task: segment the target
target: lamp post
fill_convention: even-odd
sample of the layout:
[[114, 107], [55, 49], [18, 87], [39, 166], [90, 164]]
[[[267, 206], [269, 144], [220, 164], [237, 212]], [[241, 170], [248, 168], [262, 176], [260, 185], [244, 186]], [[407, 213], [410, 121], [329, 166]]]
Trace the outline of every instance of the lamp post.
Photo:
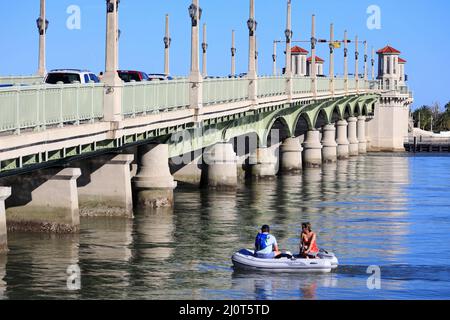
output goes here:
[[249, 31], [249, 46], [248, 69], [248, 74], [247, 76], [249, 80], [249, 100], [253, 101], [254, 105], [256, 104], [257, 96], [257, 84], [256, 61], [256, 36], [257, 22], [255, 19], [255, 5], [254, 0], [250, 0], [250, 11], [249, 18], [247, 22], [247, 26]]
[[199, 6], [199, 0], [193, 0], [192, 4], [188, 7], [189, 13], [191, 20], [191, 71], [190, 69], [191, 78], [196, 80], [200, 79], [199, 60], [199, 34], [198, 23], [201, 18], [202, 9]]
[[348, 45], [347, 30], [345, 30], [344, 35], [344, 77], [345, 89], [346, 95], [348, 92]]
[[232, 30], [232, 38], [231, 55], [231, 74], [233, 77], [236, 73], [236, 69], [235, 58], [236, 54], [235, 39], [235, 32], [236, 31]]
[[316, 61], [316, 48], [317, 40], [315, 37], [315, 15], [313, 15], [312, 18], [312, 22], [311, 43], [311, 67], [310, 73], [312, 80], [312, 89], [314, 97], [317, 95], [317, 82]]
[[275, 40], [273, 43], [273, 52], [272, 56], [273, 64], [273, 75], [276, 76], [277, 74], [277, 62], [276, 64], [277, 56], [277, 44]]
[[330, 91], [334, 96], [334, 26], [332, 23], [330, 26], [330, 41], [329, 45], [330, 51], [330, 66], [329, 70], [330, 84]]
[[255, 37], [255, 73], [258, 74], [258, 67], [259, 65], [258, 60], [259, 56], [258, 45], [258, 39], [256, 35]]
[[364, 41], [364, 81], [367, 81], [368, 79], [368, 45], [367, 41]]
[[286, 64], [285, 68], [286, 86], [286, 94], [289, 102], [292, 98], [292, 63], [291, 46], [291, 42], [293, 34], [291, 23], [291, 0], [287, 0], [287, 18], [285, 34], [286, 42]]
[[372, 47], [371, 64], [372, 81], [376, 80], [375, 79], [375, 51], [374, 47]]
[[106, 41], [105, 73], [102, 79], [106, 86], [104, 97], [104, 120], [109, 121], [120, 121], [122, 118], [122, 109], [121, 105], [122, 99], [122, 92], [123, 84], [117, 73], [119, 64], [118, 57], [119, 27], [118, 29], [118, 13], [120, 0], [106, 0], [107, 10]]
[[171, 41], [169, 27], [169, 16], [170, 15], [166, 14], [165, 29], [165, 36], [163, 40], [164, 44], [165, 51], [164, 58], [164, 72], [167, 77], [170, 73], [170, 51]]
[[358, 42], [358, 36], [356, 36], [355, 39], [355, 78], [357, 94], [359, 91], [359, 59]]
[[202, 75], [205, 79], [207, 76], [207, 51], [208, 47], [207, 38], [207, 33], [206, 24], [207, 23], [203, 24], [203, 35], [202, 52], [203, 56], [202, 57]]
[[202, 15], [202, 10], [199, 5], [199, 0], [193, 0], [191, 5], [188, 7], [189, 15], [191, 19], [191, 64], [189, 80], [190, 84], [190, 107], [195, 109], [196, 122], [200, 123], [202, 118], [200, 118], [202, 107], [202, 83], [203, 79], [200, 73], [199, 66], [199, 29], [198, 25]]
[[39, 76], [44, 77], [46, 73], [46, 35], [49, 23], [49, 22], [46, 18], [46, 0], [40, 0], [40, 15], [36, 22], [39, 34], [39, 49], [38, 68], [38, 72], [37, 72]]

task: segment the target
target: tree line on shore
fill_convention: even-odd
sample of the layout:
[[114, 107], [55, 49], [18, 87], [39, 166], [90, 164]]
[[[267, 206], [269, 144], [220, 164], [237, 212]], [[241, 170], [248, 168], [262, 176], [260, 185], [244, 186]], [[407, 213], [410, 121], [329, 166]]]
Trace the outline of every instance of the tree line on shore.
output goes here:
[[414, 127], [417, 127], [423, 130], [437, 132], [450, 131], [450, 102], [448, 102], [442, 110], [442, 109], [438, 103], [434, 103], [432, 106], [424, 105], [416, 109], [412, 114], [414, 121]]

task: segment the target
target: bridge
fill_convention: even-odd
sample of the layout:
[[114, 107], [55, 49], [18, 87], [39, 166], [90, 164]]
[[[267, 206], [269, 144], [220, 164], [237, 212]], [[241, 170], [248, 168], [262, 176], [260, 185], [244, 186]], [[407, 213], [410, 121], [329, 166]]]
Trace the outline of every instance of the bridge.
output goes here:
[[[0, 89], [0, 249], [7, 249], [6, 231], [69, 232], [78, 232], [80, 216], [108, 215], [133, 218], [133, 207], [151, 208], [172, 205], [174, 190], [179, 183], [233, 191], [246, 178], [271, 178], [282, 172], [294, 172], [320, 167], [323, 163], [336, 162], [371, 151], [404, 151], [403, 138], [407, 135], [409, 108], [414, 98], [405, 83], [404, 62], [399, 56], [400, 52], [389, 46], [378, 51], [378, 76], [376, 80], [374, 52], [371, 60], [372, 76], [369, 80], [367, 44], [355, 38], [355, 71], [353, 76], [348, 75], [349, 42], [346, 31], [343, 41], [335, 40], [333, 24], [330, 28], [330, 39], [325, 41], [330, 47], [329, 76], [322, 75], [315, 49], [318, 43], [315, 32], [315, 16], [312, 17], [311, 52], [306, 75], [300, 72], [300, 60], [294, 57], [301, 52], [292, 47], [291, 0], [287, 1], [285, 72], [279, 75], [264, 76], [257, 75], [256, 22], [254, 0], [250, 0], [248, 71], [245, 76], [235, 76], [234, 31], [231, 52], [231, 77], [211, 78], [206, 77], [206, 29], [204, 25], [203, 60], [203, 75], [200, 71], [199, 25], [201, 12], [198, 0], [193, 0], [189, 10], [191, 21], [191, 70], [189, 75], [171, 80], [123, 83], [118, 76], [118, 27], [119, 0], [107, 0], [107, 22], [105, 72], [101, 83], [48, 85], [41, 82], [45, 74], [45, 24], [41, 23], [39, 32], [41, 43], [39, 72], [37, 76], [0, 78], [0, 84], [10, 84]], [[338, 42], [344, 44], [344, 75], [334, 75], [335, 51]], [[169, 73], [170, 34], [166, 31], [164, 45], [166, 61], [165, 72]], [[359, 74], [359, 43], [364, 43], [364, 74]], [[45, 21], [45, 0], [41, 0], [41, 21]]]

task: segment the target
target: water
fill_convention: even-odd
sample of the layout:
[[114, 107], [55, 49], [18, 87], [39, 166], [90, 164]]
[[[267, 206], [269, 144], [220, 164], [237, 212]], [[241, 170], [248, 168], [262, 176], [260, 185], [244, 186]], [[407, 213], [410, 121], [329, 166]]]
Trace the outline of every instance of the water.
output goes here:
[[[0, 262], [0, 299], [72, 298], [93, 299], [442, 299], [450, 296], [450, 157], [434, 156], [411, 157], [406, 155], [376, 154], [357, 158], [318, 170], [309, 170], [300, 175], [286, 175], [275, 180], [246, 183], [236, 193], [203, 191], [178, 188], [175, 193], [176, 202], [174, 210], [162, 210], [155, 212], [137, 213], [134, 220], [104, 218], [82, 219], [80, 235], [53, 236], [34, 234], [9, 234], [10, 252]], [[342, 263], [334, 273], [320, 275], [308, 274], [274, 274], [234, 271], [231, 266], [230, 254], [242, 247], [251, 247], [258, 228], [263, 224], [269, 224], [281, 247], [296, 252], [298, 244], [299, 225], [309, 220], [317, 233], [320, 246], [334, 251]], [[81, 268], [81, 291], [68, 291], [66, 269], [75, 263]], [[381, 289], [370, 290], [367, 285], [368, 278], [367, 267], [372, 265], [379, 266], [381, 271]]]

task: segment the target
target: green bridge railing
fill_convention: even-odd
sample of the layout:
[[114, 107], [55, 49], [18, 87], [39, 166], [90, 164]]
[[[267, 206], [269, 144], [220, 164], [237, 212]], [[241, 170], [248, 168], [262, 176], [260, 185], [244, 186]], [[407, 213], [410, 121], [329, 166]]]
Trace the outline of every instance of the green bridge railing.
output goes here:
[[[33, 85], [25, 85], [26, 79], [33, 81], [39, 77], [32, 77], [16, 77], [18, 85], [6, 87], [0, 87], [0, 133], [11, 132], [19, 134], [24, 130], [43, 130], [49, 126], [63, 126], [67, 124], [77, 124], [97, 121], [103, 119], [104, 97], [105, 84], [91, 84], [50, 85], [45, 84]], [[122, 98], [122, 117], [133, 117], [142, 114], [168, 111], [177, 109], [188, 108], [190, 104], [190, 84], [188, 78], [178, 78], [173, 80], [125, 83], [123, 87]], [[203, 105], [208, 106], [248, 100], [249, 79], [245, 78], [213, 78], [203, 80]], [[258, 78], [257, 89], [258, 98], [276, 97], [286, 95], [286, 78], [282, 76], [262, 76]], [[308, 94], [312, 92], [312, 79], [308, 77], [293, 76], [292, 81], [293, 95]], [[325, 77], [318, 77], [316, 82], [317, 92], [322, 95], [330, 92], [330, 79]], [[375, 81], [366, 81], [360, 78], [358, 86], [360, 90], [380, 90], [380, 84]], [[345, 92], [345, 80], [341, 78], [334, 78], [335, 93]], [[354, 92], [356, 88], [356, 82], [355, 78], [349, 78], [347, 83], [349, 92]], [[408, 93], [407, 87], [401, 87], [399, 91]]]
[[174, 109], [185, 108], [189, 106], [189, 82], [186, 78], [182, 79], [161, 81], [139, 82], [125, 83], [124, 85], [122, 97], [122, 112], [123, 116], [135, 116], [138, 114], [152, 113], [160, 111], [169, 111]]
[[24, 85], [41, 84], [43, 83], [43, 77], [34, 75], [30, 75], [32, 76], [12, 76], [0, 77], [0, 84]]
[[217, 79], [205, 79], [203, 82], [203, 105], [206, 106], [210, 105], [234, 102], [243, 101], [248, 100], [248, 90], [249, 80], [245, 78], [221, 78]]
[[13, 131], [18, 134], [21, 130], [28, 129], [40, 130], [44, 129], [48, 126], [62, 126], [67, 123], [74, 124], [78, 124], [83, 121], [92, 121], [103, 118], [103, 84], [78, 85], [74, 84], [72, 85], [57, 85], [17, 86], [5, 88], [0, 88], [0, 132]]

